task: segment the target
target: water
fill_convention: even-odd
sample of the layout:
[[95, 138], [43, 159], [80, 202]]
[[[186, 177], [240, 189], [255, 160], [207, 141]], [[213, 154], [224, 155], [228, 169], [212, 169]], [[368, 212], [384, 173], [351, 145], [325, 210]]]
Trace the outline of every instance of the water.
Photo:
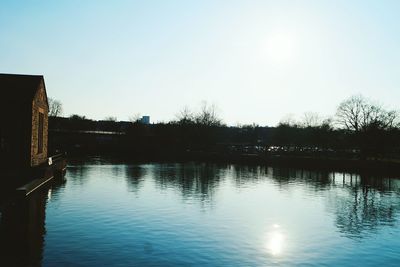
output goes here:
[[303, 266], [400, 266], [400, 180], [351, 174], [321, 172], [259, 166], [225, 165], [193, 163], [177, 164], [132, 164], [95, 159], [88, 161], [76, 161], [69, 164], [65, 182], [55, 184], [33, 195], [25, 201], [2, 208], [0, 218], [1, 266], [10, 266], [8, 260], [15, 264], [39, 266]]

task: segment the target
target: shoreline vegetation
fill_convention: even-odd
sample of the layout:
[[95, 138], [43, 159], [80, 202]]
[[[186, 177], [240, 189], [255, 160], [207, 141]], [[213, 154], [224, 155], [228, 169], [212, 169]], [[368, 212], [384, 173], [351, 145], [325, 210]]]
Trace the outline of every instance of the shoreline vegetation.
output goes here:
[[389, 177], [398, 178], [400, 174], [400, 160], [392, 159], [356, 159], [346, 158], [320, 157], [284, 155], [236, 154], [229, 154], [214, 152], [189, 151], [185, 152], [170, 154], [150, 154], [142, 154], [139, 156], [136, 154], [124, 154], [108, 152], [109, 153], [89, 153], [85, 154], [79, 153], [73, 153], [69, 154], [72, 159], [76, 159], [95, 158], [100, 157], [111, 162], [137, 163], [182, 163], [193, 162], [223, 164], [238, 164], [255, 165], [275, 167], [292, 168], [307, 170], [315, 170], [335, 172], [361, 173], [367, 173], [371, 175], [376, 175], [380, 176], [384, 175]]
[[109, 117], [104, 120], [96, 121], [77, 115], [73, 115], [67, 118], [59, 116], [62, 111], [61, 102], [54, 100], [50, 100], [49, 141], [50, 152], [64, 151], [73, 156], [98, 155], [111, 155], [118, 158], [126, 158], [142, 161], [185, 161], [189, 160], [283, 165], [298, 167], [358, 171], [400, 173], [400, 120], [399, 111], [389, 110], [360, 95], [349, 97], [340, 104], [334, 117], [321, 118], [317, 113], [306, 112], [300, 122], [287, 115], [276, 127], [260, 126], [255, 124], [249, 125], [228, 126], [219, 118], [215, 106], [204, 103], [198, 112], [185, 108], [172, 121], [152, 124], [142, 122], [139, 115], [132, 117], [130, 121], [117, 121], [115, 117]]

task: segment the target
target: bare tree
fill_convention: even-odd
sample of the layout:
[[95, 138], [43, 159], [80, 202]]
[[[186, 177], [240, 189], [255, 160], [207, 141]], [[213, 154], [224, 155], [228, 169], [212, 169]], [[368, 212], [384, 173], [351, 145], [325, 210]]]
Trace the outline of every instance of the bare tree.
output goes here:
[[214, 104], [210, 105], [207, 104], [207, 102], [203, 102], [200, 110], [195, 116], [195, 122], [198, 124], [206, 126], [220, 126], [223, 124], [221, 119], [218, 117], [217, 112], [217, 108]]
[[295, 118], [294, 114], [290, 113], [288, 114], [287, 114], [280, 120], [278, 125], [281, 126], [286, 126], [297, 127], [298, 125], [298, 123]]
[[74, 114], [70, 115], [69, 119], [74, 120], [87, 120], [86, 116], [82, 116], [77, 114]]
[[333, 119], [330, 117], [323, 119], [321, 124], [320, 127], [325, 129], [326, 130], [333, 130], [334, 126], [333, 128]]
[[392, 110], [388, 111], [380, 107], [374, 107], [376, 108], [371, 107], [372, 110], [371, 113], [372, 114], [368, 113], [369, 117], [364, 121], [366, 121], [362, 129], [367, 130], [371, 128], [387, 130], [390, 130], [399, 126], [399, 115], [398, 111]]
[[117, 121], [117, 117], [113, 116], [107, 116], [109, 117], [105, 117], [104, 121], [108, 121], [115, 122]]
[[347, 129], [347, 130], [360, 131], [361, 127], [362, 117], [362, 111], [366, 101], [364, 97], [360, 95], [356, 95], [351, 97], [340, 104], [338, 108], [336, 113], [337, 123], [341, 126]]
[[61, 116], [63, 111], [62, 107], [62, 103], [60, 101], [49, 97], [48, 99], [49, 109], [49, 116], [52, 117], [57, 117]]
[[322, 125], [323, 124], [323, 120], [319, 114], [314, 112], [305, 112], [303, 116], [302, 125], [304, 127], [317, 127]]
[[137, 113], [129, 117], [129, 121], [133, 123], [135, 123], [140, 122], [141, 118], [142, 117], [140, 113]]
[[399, 111], [395, 110], [392, 110], [387, 112], [385, 120], [387, 124], [387, 127], [391, 129], [396, 128], [400, 128], [400, 115]]
[[186, 106], [176, 115], [177, 122], [180, 124], [190, 124], [194, 123], [194, 115], [192, 111]]
[[392, 110], [388, 111], [378, 104], [372, 102], [360, 95], [356, 95], [351, 97], [340, 104], [338, 108], [336, 113], [337, 123], [342, 127], [348, 130], [355, 131], [355, 132], [366, 131], [372, 127], [385, 130], [390, 129], [396, 127], [397, 122], [399, 117], [399, 112]]

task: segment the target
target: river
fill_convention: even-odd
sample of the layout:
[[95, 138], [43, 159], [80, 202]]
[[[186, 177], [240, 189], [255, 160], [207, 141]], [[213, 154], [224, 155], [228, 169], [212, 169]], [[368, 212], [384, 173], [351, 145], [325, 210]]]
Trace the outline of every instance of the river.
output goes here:
[[84, 160], [70, 160], [64, 182], [54, 183], [31, 195], [26, 199], [2, 208], [0, 218], [1, 267], [9, 264], [39, 266], [308, 266], [399, 266], [400, 260], [400, 180], [395, 178], [377, 177], [363, 174], [304, 170], [266, 166], [201, 163], [156, 163], [140, 164], [100, 158], [93, 158]]

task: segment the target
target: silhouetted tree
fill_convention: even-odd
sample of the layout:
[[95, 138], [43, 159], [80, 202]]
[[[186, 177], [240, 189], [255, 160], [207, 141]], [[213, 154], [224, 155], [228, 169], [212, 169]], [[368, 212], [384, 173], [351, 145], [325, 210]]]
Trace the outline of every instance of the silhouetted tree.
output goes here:
[[222, 121], [223, 120], [218, 117], [217, 113], [217, 109], [215, 105], [214, 104], [210, 105], [207, 104], [207, 102], [203, 102], [201, 108], [201, 110], [195, 115], [194, 120], [196, 123], [205, 126], [221, 126], [223, 125]]
[[139, 123], [141, 121], [141, 117], [142, 117], [140, 113], [137, 113], [129, 117], [129, 121], [133, 123]]
[[60, 101], [49, 97], [48, 99], [49, 109], [49, 116], [52, 117], [57, 117], [61, 116], [63, 111], [62, 107], [62, 103]]
[[193, 113], [188, 107], [185, 107], [176, 115], [177, 123], [181, 125], [194, 124], [195, 122], [194, 116], [195, 117]]
[[109, 116], [105, 118], [104, 121], [115, 122], [117, 121], [117, 118], [113, 116]]
[[336, 115], [337, 121], [340, 126], [348, 130], [358, 132], [363, 131], [367, 131], [372, 128], [372, 129], [376, 129], [389, 130], [396, 127], [397, 121], [399, 116], [398, 112], [393, 110], [387, 111], [381, 106], [377, 104], [372, 103], [367, 99], [360, 95], [356, 95], [351, 97], [340, 104], [337, 110]]
[[317, 127], [322, 125], [323, 124], [323, 120], [319, 114], [315, 112], [305, 112], [303, 116], [303, 119], [301, 125], [304, 127]]
[[85, 120], [88, 119], [84, 116], [82, 116], [77, 114], [73, 114], [68, 118], [71, 120]]
[[288, 114], [287, 114], [279, 121], [278, 126], [283, 126], [298, 127], [299, 123], [296, 120], [294, 114], [290, 114], [292, 113]]

